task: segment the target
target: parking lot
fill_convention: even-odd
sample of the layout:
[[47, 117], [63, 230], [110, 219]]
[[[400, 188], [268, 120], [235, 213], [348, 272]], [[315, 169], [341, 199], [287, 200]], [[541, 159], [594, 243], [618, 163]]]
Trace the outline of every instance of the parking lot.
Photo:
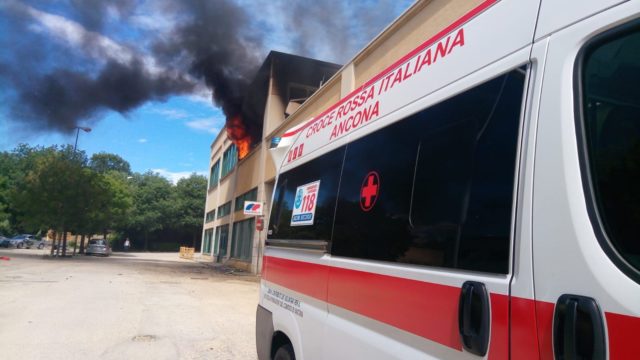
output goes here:
[[258, 296], [258, 282], [256, 277], [216, 269], [194, 261], [178, 259], [178, 253], [115, 253], [109, 257], [80, 256], [52, 259], [46, 256], [47, 250], [0, 249], [0, 256], [10, 260], [0, 260], [0, 358], [10, 359], [255, 359], [255, 313]]

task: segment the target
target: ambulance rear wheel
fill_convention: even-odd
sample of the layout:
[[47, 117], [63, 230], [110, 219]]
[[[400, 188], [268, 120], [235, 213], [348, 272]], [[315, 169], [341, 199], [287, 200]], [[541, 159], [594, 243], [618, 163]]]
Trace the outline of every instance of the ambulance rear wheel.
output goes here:
[[285, 344], [278, 348], [278, 349], [275, 354], [273, 359], [276, 360], [295, 360], [295, 357], [293, 349], [291, 345], [292, 344]]

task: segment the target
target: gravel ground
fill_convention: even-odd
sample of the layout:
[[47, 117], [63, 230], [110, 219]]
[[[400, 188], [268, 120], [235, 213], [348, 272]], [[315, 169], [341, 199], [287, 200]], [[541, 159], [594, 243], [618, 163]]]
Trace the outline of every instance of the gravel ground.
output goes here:
[[78, 256], [71, 258], [48, 258], [46, 250], [0, 250], [0, 258], [9, 256], [10, 260], [0, 260], [0, 359], [256, 359], [255, 344], [255, 314], [258, 297], [258, 278], [204, 265], [195, 261], [178, 259], [178, 253], [116, 253], [107, 258]]

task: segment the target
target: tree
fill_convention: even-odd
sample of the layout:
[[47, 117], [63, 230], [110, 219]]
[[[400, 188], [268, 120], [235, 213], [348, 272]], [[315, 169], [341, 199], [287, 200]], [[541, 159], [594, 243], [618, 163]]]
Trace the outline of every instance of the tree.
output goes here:
[[[55, 229], [63, 233], [63, 256], [66, 252], [66, 233], [80, 222], [79, 217], [86, 213], [87, 203], [91, 198], [91, 192], [88, 188], [92, 182], [92, 172], [86, 168], [87, 159], [83, 152], [76, 152], [69, 145], [59, 149], [55, 147], [35, 159], [33, 168], [28, 171], [20, 183], [16, 185], [16, 190], [12, 197], [13, 203], [20, 215], [20, 221], [28, 227], [36, 228]], [[77, 198], [79, 193], [85, 196]]]
[[171, 200], [172, 185], [168, 180], [153, 172], [148, 172], [144, 174], [135, 174], [132, 179], [134, 184], [133, 199], [133, 206], [129, 221], [130, 226], [144, 234], [144, 249], [146, 252], [149, 248], [149, 233], [165, 228], [165, 224], [169, 222], [169, 213], [176, 213], [171, 210], [175, 206]]
[[120, 172], [129, 175], [131, 174], [130, 164], [120, 156], [112, 153], [101, 152], [99, 153], [93, 154], [89, 163], [90, 168], [99, 173], [103, 174], [112, 171]]
[[0, 234], [8, 234], [12, 231], [12, 227], [10, 222], [9, 201], [9, 195], [10, 191], [8, 178], [4, 175], [0, 175]]
[[[201, 230], [206, 192], [206, 178], [193, 174], [174, 186], [166, 179], [150, 171], [144, 174], [131, 174], [129, 163], [118, 155], [106, 153], [95, 154], [89, 161], [83, 151], [74, 151], [72, 146], [33, 147], [22, 144], [10, 152], [0, 152], [0, 232], [6, 234], [52, 230], [60, 234], [71, 232], [82, 236], [79, 250], [84, 251], [84, 238], [88, 235], [116, 230], [124, 234], [140, 234], [139, 240], [144, 238], [144, 249], [148, 251], [150, 238], [176, 243], [179, 237], [183, 238], [187, 236], [195, 243]], [[66, 244], [66, 239], [64, 234], [60, 240]]]
[[80, 252], [84, 252], [84, 236], [99, 233], [105, 234], [111, 229], [122, 227], [126, 222], [129, 211], [132, 206], [132, 195], [131, 190], [127, 184], [127, 178], [125, 173], [110, 171], [104, 174], [95, 173], [92, 169], [83, 169], [91, 174], [90, 178], [77, 191], [78, 202], [76, 209], [83, 209], [82, 213], [78, 214], [74, 217], [73, 232], [82, 235], [80, 247]]
[[16, 187], [23, 182], [25, 177], [29, 171], [33, 169], [38, 160], [47, 154], [57, 151], [57, 147], [42, 148], [44, 147], [31, 147], [25, 144], [20, 144], [11, 152], [4, 152], [0, 153], [0, 231], [6, 234], [21, 232], [36, 232], [40, 228], [30, 228], [28, 224], [22, 223], [18, 220], [22, 215], [19, 210], [14, 206], [13, 197], [16, 191]]
[[128, 181], [126, 173], [110, 171], [101, 176], [107, 187], [105, 193], [108, 194], [108, 209], [103, 213], [105, 226], [113, 228], [121, 227], [125, 225], [131, 209], [133, 205], [133, 190]]
[[207, 179], [203, 176], [193, 173], [187, 178], [180, 179], [177, 184], [173, 194], [175, 207], [173, 208], [176, 213], [172, 218], [174, 219], [174, 224], [191, 234], [194, 248], [202, 228], [205, 205], [205, 201], [207, 188]]

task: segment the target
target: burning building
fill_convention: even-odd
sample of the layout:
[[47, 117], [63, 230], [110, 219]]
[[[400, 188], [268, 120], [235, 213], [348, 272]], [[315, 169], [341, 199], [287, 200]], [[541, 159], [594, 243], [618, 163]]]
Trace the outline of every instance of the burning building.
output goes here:
[[276, 171], [266, 152], [275, 133], [287, 126], [287, 118], [340, 69], [340, 65], [272, 51], [262, 64], [246, 90], [242, 101], [224, 108], [226, 119], [225, 127], [211, 144], [210, 172], [201, 250], [204, 256], [210, 256], [212, 261], [224, 261], [256, 273], [260, 253], [259, 249], [264, 236], [256, 230], [256, 217], [243, 215], [244, 201], [260, 201], [269, 209]]

